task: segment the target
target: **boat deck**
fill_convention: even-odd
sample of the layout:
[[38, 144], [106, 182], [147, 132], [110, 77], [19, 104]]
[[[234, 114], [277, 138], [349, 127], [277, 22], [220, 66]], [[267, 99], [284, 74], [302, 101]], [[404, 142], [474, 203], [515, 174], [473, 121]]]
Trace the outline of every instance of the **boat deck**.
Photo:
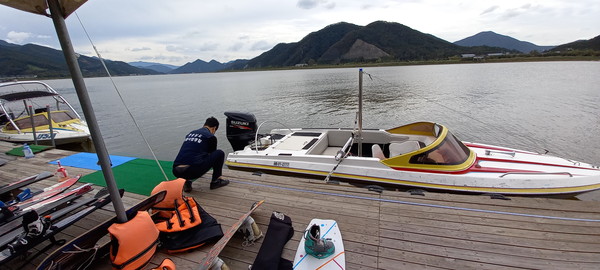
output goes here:
[[[265, 234], [272, 211], [281, 212], [291, 217], [295, 231], [293, 238], [287, 243], [283, 252], [283, 258], [292, 260], [304, 229], [312, 218], [335, 219], [340, 227], [346, 250], [346, 269], [583, 269], [597, 269], [600, 265], [600, 201], [590, 201], [513, 197], [509, 200], [493, 199], [489, 196], [459, 195], [427, 192], [423, 195], [412, 195], [406, 192], [392, 191], [376, 192], [346, 184], [325, 184], [319, 180], [263, 174], [255, 175], [249, 172], [224, 170], [224, 176], [233, 181], [229, 186], [215, 190], [209, 190], [207, 177], [195, 182], [191, 193], [205, 210], [221, 223], [224, 231], [246, 212], [255, 201], [262, 200], [266, 202], [252, 215]], [[0, 168], [0, 185], [45, 171], [53, 172], [56, 167], [48, 162], [75, 153], [69, 151], [54, 149], [39, 153], [32, 160], [0, 155], [2, 159], [10, 160]], [[221, 254], [221, 258], [233, 269], [245, 269], [254, 261], [263, 239], [251, 247], [243, 247], [241, 237], [234, 237]], [[100, 222], [114, 216], [110, 204], [63, 231], [58, 238], [71, 239]], [[210, 248], [206, 246], [190, 252], [171, 255], [159, 252], [153, 260], [153, 266], [167, 256], [173, 259], [179, 269], [195, 269]], [[126, 208], [145, 197], [137, 194], [126, 193], [123, 199]], [[13, 260], [0, 269], [16, 269], [24, 260]], [[94, 171], [68, 167], [69, 174], [87, 174]], [[55, 183], [56, 179], [50, 178], [34, 184], [39, 188]], [[46, 255], [41, 255], [23, 269], [33, 269]], [[106, 264], [96, 264], [90, 269], [111, 269], [106, 258]], [[0, 142], [0, 153], [10, 150], [13, 145]]]

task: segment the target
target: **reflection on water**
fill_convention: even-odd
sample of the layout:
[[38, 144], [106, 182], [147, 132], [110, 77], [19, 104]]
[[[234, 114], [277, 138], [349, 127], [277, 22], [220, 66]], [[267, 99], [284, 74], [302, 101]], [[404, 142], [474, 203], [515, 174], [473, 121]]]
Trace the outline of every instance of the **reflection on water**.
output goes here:
[[[366, 68], [363, 80], [363, 122], [365, 128], [390, 128], [416, 121], [431, 121], [445, 124], [459, 139], [494, 144], [542, 152], [546, 149], [557, 155], [600, 165], [600, 122], [599, 118], [600, 88], [600, 62], [553, 62], [538, 63], [471, 64]], [[254, 113], [259, 121], [276, 120], [290, 127], [353, 127], [358, 105], [358, 68], [223, 73], [122, 77], [114, 78], [124, 100], [159, 158], [170, 161], [174, 158], [186, 133], [201, 126], [208, 116], [215, 116], [225, 125], [224, 111], [242, 111]], [[147, 157], [151, 156], [108, 78], [94, 78], [85, 80], [110, 154]], [[70, 80], [47, 81], [74, 104], [78, 103]], [[218, 134], [220, 148], [231, 151], [224, 129], [220, 129]], [[267, 123], [262, 129], [280, 128], [281, 124]]]

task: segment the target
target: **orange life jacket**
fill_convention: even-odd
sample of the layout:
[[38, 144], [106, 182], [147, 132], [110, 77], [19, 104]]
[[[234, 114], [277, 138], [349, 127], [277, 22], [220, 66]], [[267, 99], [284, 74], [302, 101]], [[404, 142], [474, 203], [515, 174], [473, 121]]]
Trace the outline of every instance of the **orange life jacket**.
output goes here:
[[151, 259], [156, 251], [159, 237], [159, 232], [148, 212], [143, 211], [139, 211], [134, 218], [125, 223], [120, 224], [116, 223], [110, 226], [108, 230], [111, 237], [110, 256], [113, 269], [125, 270], [136, 269], [142, 269]]
[[154, 205], [152, 209], [160, 210], [171, 211], [175, 209], [174, 201], [177, 200], [181, 201], [183, 197], [183, 188], [186, 180], [182, 178], [179, 178], [174, 180], [168, 181], [164, 181], [160, 183], [152, 190], [151, 195], [153, 195], [162, 191], [166, 191], [167, 192], [164, 199], [160, 202]]
[[161, 216], [168, 218], [155, 224], [158, 230], [162, 232], [176, 232], [185, 230], [200, 225], [202, 222], [199, 210], [198, 205], [194, 198], [189, 197], [185, 197], [182, 199], [175, 199], [174, 203], [176, 207], [175, 210], [170, 212], [170, 217], [163, 212]]
[[198, 205], [194, 198], [183, 196], [183, 187], [186, 180], [178, 177], [178, 179], [170, 181], [164, 181], [160, 183], [152, 190], [151, 194], [153, 195], [164, 190], [167, 192], [164, 199], [159, 203], [155, 204], [152, 208], [154, 212], [158, 212], [161, 221], [156, 223], [156, 227], [162, 232], [176, 232], [185, 230], [199, 225], [202, 221], [200, 217], [200, 213], [198, 209]]
[[171, 259], [167, 258], [165, 258], [159, 266], [155, 268], [152, 268], [152, 270], [176, 270], [176, 267], [174, 263]]

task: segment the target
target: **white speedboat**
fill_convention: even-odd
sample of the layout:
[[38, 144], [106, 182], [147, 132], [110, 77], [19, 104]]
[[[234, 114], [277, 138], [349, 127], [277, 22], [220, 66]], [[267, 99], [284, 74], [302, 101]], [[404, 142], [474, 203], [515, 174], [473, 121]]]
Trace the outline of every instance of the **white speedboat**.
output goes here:
[[35, 141], [39, 144], [52, 145], [52, 139], [55, 145], [62, 145], [86, 142], [90, 140], [90, 133], [86, 123], [66, 100], [47, 84], [39, 81], [22, 81], [20, 82], [12, 82], [0, 83], [0, 140], [18, 143], [31, 143]]
[[[232, 169], [263, 170], [318, 176], [328, 181], [331, 177], [423, 189], [467, 193], [485, 193], [517, 195], [557, 196], [568, 197], [600, 188], [600, 168], [593, 165], [544, 154], [491, 145], [463, 142], [458, 139], [443, 125], [429, 122], [418, 122], [386, 130], [362, 130], [361, 102], [359, 98], [358, 129], [276, 129], [267, 134], [260, 134], [260, 126], [256, 127], [256, 118], [251, 113], [227, 112], [227, 137], [234, 151], [228, 154], [225, 164]], [[359, 81], [359, 97], [362, 92], [362, 77]]]
[[[257, 136], [258, 140], [250, 142], [243, 148], [228, 154], [226, 162], [229, 168], [236, 169], [270, 170], [290, 173], [320, 176], [398, 185], [409, 187], [471, 193], [493, 193], [517, 195], [574, 195], [594, 190], [600, 189], [600, 168], [596, 166], [549, 155], [489, 145], [463, 142], [459, 140], [443, 125], [427, 122], [420, 122], [386, 130], [362, 130], [362, 143], [353, 130], [341, 129], [273, 129], [269, 134]], [[244, 125], [245, 119], [253, 119], [251, 114], [227, 113], [228, 117], [227, 129], [234, 128], [251, 131], [253, 137], [256, 130], [251, 125]], [[239, 140], [241, 135], [232, 135], [228, 132], [228, 139]], [[237, 122], [234, 126], [229, 122]]]

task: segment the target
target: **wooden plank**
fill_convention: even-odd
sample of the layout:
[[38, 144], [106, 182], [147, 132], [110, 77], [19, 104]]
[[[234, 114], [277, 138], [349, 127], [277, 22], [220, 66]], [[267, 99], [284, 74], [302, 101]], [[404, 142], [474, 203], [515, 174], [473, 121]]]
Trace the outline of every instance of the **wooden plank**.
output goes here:
[[[407, 242], [424, 244], [428, 246], [437, 246], [446, 249], [458, 248], [462, 250], [466, 250], [476, 252], [487, 252], [499, 257], [505, 256], [509, 257], [513, 256], [527, 258], [534, 260], [536, 259], [569, 262], [586, 262], [600, 264], [600, 252], [596, 252], [568, 251], [557, 249], [551, 246], [542, 247], [535, 249], [527, 246], [527, 240], [521, 239], [521, 241], [510, 245], [494, 242], [481, 241], [477, 239], [467, 239], [450, 237], [442, 235], [432, 235], [425, 233], [416, 233], [382, 229], [380, 232], [382, 238], [388, 240], [392, 240], [392, 243], [402, 243]], [[394, 247], [400, 248], [405, 246], [399, 245]]]
[[493, 221], [488, 224], [475, 224], [463, 223], [459, 221], [451, 222], [437, 219], [421, 219], [417, 216], [413, 217], [395, 217], [391, 215], [386, 216], [382, 214], [382, 218], [394, 223], [402, 223], [419, 226], [425, 226], [438, 228], [442, 228], [448, 230], [459, 230], [463, 231], [485, 233], [490, 235], [503, 236], [520, 237], [524, 239], [549, 239], [557, 241], [589, 242], [600, 241], [600, 235], [596, 234], [579, 234], [575, 231], [569, 232], [565, 229], [561, 232], [537, 230], [535, 226], [532, 225], [525, 228], [516, 226], [510, 226], [510, 223], [506, 226], [496, 226]]
[[433, 227], [424, 225], [382, 221], [380, 227], [383, 230], [392, 230], [398, 234], [405, 233], [428, 235], [436, 237], [447, 237], [451, 238], [507, 245], [518, 247], [524, 247], [535, 250], [540, 249], [546, 249], [557, 250], [563, 252], [569, 252], [596, 253], [600, 252], [600, 243], [591, 241], [587, 243], [570, 241], [560, 241], [552, 238], [542, 239], [526, 238], [519, 235], [514, 236], [509, 234], [502, 234], [500, 235], [492, 234], [484, 229], [481, 230], [484, 232], [468, 231], [464, 229], [453, 229]]
[[386, 214], [386, 218], [391, 221], [393, 220], [418, 219], [466, 224], [488, 224], [493, 223], [495, 227], [525, 228], [529, 227], [539, 231], [550, 231], [566, 233], [571, 233], [575, 231], [582, 234], [596, 235], [600, 227], [600, 222], [564, 220], [560, 220], [530, 217], [516, 216], [508, 214], [490, 214], [459, 210], [453, 210], [447, 209], [443, 210], [437, 209], [432, 210], [427, 207], [400, 205], [392, 205], [382, 204], [381, 211]]
[[[441, 267], [449, 263], [443, 258], [452, 258], [454, 266], [450, 268], [457, 269], [462, 269], [466, 267], [480, 267], [484, 265], [505, 267], [522, 268], [553, 269], [597, 269], [598, 263], [594, 262], [568, 261], [553, 260], [537, 257], [515, 256], [503, 255], [485, 250], [473, 250], [459, 246], [450, 247], [428, 243], [426, 244], [417, 242], [403, 241], [398, 241], [397, 239], [381, 238], [381, 247], [387, 248], [381, 252], [380, 256], [391, 258], [398, 257], [399, 255], [408, 251], [433, 256], [427, 256], [430, 260], [426, 263]], [[409, 260], [414, 260], [416, 256], [409, 258], [405, 256], [404, 259]]]

